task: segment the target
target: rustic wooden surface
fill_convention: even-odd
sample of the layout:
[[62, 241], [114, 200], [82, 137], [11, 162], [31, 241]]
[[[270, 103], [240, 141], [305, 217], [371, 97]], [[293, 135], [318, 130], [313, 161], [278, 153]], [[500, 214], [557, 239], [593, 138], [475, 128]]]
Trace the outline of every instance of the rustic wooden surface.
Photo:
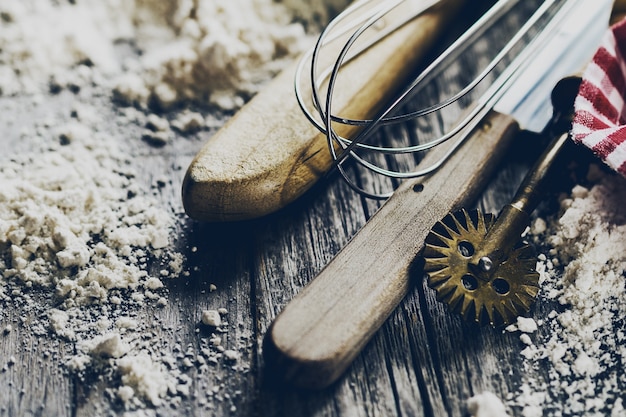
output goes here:
[[[315, 187], [286, 209], [257, 220], [225, 224], [211, 224], [192, 221], [180, 213], [175, 245], [185, 253], [191, 276], [167, 282], [169, 305], [161, 310], [145, 309], [144, 320], [158, 322], [154, 330], [162, 336], [163, 346], [171, 346], [176, 342], [198, 348], [202, 334], [195, 333], [202, 309], [227, 307], [230, 330], [224, 334], [224, 346], [235, 348], [245, 341], [240, 364], [250, 368], [246, 373], [221, 364], [202, 374], [192, 367], [188, 372], [197, 391], [219, 379], [231, 398], [214, 404], [216, 409], [208, 410], [192, 395], [175, 409], [157, 409], [158, 415], [321, 416], [467, 416], [466, 399], [486, 389], [503, 398], [518, 390], [522, 374], [529, 373], [539, 380], [548, 380], [542, 368], [523, 369], [520, 353], [524, 346], [518, 335], [491, 328], [481, 328], [461, 321], [435, 300], [434, 294], [419, 277], [407, 295], [337, 383], [321, 391], [308, 391], [280, 384], [267, 374], [262, 353], [262, 340], [273, 318], [333, 257], [378, 209], [380, 203], [360, 198], [335, 175]], [[0, 316], [0, 329], [10, 323], [19, 323], [14, 331], [0, 336], [0, 363], [13, 355], [19, 365], [0, 371], [0, 416], [67, 416], [120, 415], [124, 412], [110, 403], [106, 393], [107, 381], [90, 381], [90, 387], [63, 370], [63, 356], [71, 353], [71, 345], [46, 334], [36, 336], [19, 330], [40, 313], [17, 308]], [[180, 189], [185, 169], [206, 140], [216, 132], [212, 129], [176, 139], [163, 148], [152, 148], [141, 141], [141, 127], [130, 125], [122, 127], [126, 146], [147, 189], [156, 179], [165, 176], [172, 181], [154, 192], [164, 207], [182, 213]], [[36, 106], [29, 97], [0, 98], [0, 142], [4, 154], [26, 150], [30, 144], [20, 138], [20, 128], [42, 118], [51, 109], [65, 109], [84, 100], [100, 105], [104, 114], [115, 115], [117, 108], [105, 97], [92, 97], [87, 90], [77, 94], [66, 92], [48, 96]], [[533, 155], [512, 150], [477, 203], [483, 210], [495, 212], [511, 197]], [[455, 87], [470, 62], [459, 62], [435, 93], [444, 95]], [[416, 125], [385, 129], [389, 141], [410, 137]], [[388, 188], [389, 180], [367, 177], [362, 180], [377, 188]], [[541, 302], [532, 311], [536, 317], [544, 316], [552, 307]], [[460, 105], [450, 109], [446, 123], [458, 116]], [[209, 292], [210, 283], [217, 285], [217, 291]], [[435, 134], [441, 126], [431, 127]]]

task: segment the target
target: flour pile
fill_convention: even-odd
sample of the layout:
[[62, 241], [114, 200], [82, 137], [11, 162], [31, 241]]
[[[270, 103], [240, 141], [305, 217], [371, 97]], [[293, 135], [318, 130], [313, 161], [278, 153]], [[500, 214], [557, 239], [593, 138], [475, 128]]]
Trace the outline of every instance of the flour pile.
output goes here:
[[232, 110], [240, 106], [257, 91], [259, 85], [285, 66], [286, 61], [302, 51], [311, 41], [305, 33], [305, 26], [314, 32], [333, 13], [347, 4], [347, 0], [309, 3], [301, 0], [279, 3], [269, 0], [103, 0], [83, 0], [54, 2], [50, 0], [27, 0], [18, 2], [13, 1], [0, 3], [0, 93], [6, 95], [37, 91], [50, 77], [57, 88], [73, 84], [74, 77], [68, 70], [82, 65], [95, 66], [105, 75], [118, 102], [145, 107], [149, 105], [167, 109], [174, 105], [195, 102]]
[[542, 275], [542, 294], [550, 302], [555, 302], [558, 306], [548, 314], [538, 332], [531, 338], [528, 331], [522, 335], [528, 346], [522, 352], [528, 372], [548, 373], [548, 385], [529, 376], [522, 386], [520, 395], [510, 403], [521, 408], [523, 417], [549, 416], [596, 415], [625, 416], [626, 368], [626, 251], [626, 180], [616, 175], [599, 175], [596, 170], [591, 170], [596, 184], [589, 188], [576, 186], [568, 197], [561, 199], [562, 215], [547, 225], [539, 218], [533, 227], [536, 233], [543, 231], [538, 240], [548, 240], [550, 259], [542, 257], [539, 264]]
[[[163, 249], [169, 245], [169, 232], [173, 224], [169, 212], [157, 209], [152, 201], [141, 193], [125, 158], [117, 149], [115, 140], [98, 128], [77, 122], [47, 128], [45, 132], [57, 136], [41, 138], [51, 145], [46, 153], [21, 155], [5, 163], [0, 170], [3, 185], [0, 189], [0, 247], [7, 255], [0, 263], [4, 279], [16, 281], [28, 286], [35, 285], [54, 288], [67, 308], [93, 303], [119, 302], [114, 290], [144, 288], [148, 291], [163, 287], [158, 277], [149, 277], [144, 266], [148, 257], [159, 257]], [[163, 266], [176, 275], [180, 273], [181, 257], [167, 253], [164, 258], [170, 263]]]

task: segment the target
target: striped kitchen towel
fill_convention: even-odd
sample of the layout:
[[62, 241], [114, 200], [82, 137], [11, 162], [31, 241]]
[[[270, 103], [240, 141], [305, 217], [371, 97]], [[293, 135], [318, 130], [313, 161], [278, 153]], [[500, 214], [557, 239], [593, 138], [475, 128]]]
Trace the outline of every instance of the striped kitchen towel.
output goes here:
[[572, 129], [572, 136], [573, 140], [588, 147], [601, 159], [613, 169], [626, 177], [626, 24], [626, 20], [622, 20], [610, 28], [605, 35], [599, 48], [585, 70], [579, 92], [575, 102], [575, 113]]

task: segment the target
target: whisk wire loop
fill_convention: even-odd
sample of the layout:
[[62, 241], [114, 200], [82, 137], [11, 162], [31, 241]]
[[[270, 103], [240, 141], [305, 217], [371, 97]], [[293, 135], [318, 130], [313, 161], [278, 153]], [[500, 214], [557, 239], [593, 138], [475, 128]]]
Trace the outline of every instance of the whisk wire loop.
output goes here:
[[[439, 137], [421, 144], [399, 147], [383, 146], [364, 143], [382, 125], [404, 122], [440, 111], [470, 93], [505, 60], [555, 4], [557, 0], [548, 0], [542, 3], [526, 22], [475, 78], [458, 92], [438, 103], [404, 114], [392, 115], [398, 108], [418, 93], [441, 72], [445, 62], [457, 58], [491, 26], [520, 0], [500, 0], [417, 76], [375, 119], [355, 119], [337, 116], [332, 114], [332, 103], [334, 91], [341, 68], [361, 54], [374, 43], [411, 19], [407, 19], [389, 28], [380, 36], [350, 53], [358, 38], [392, 10], [402, 4], [405, 0], [384, 1], [358, 22], [352, 23], [341, 34], [333, 35], [333, 31], [344, 20], [365, 4], [369, 4], [373, 0], [367, 0], [349, 8], [336, 19], [323, 31], [313, 49], [304, 56], [296, 70], [295, 91], [299, 105], [310, 122], [325, 135], [334, 166], [353, 190], [368, 198], [381, 199], [388, 198], [392, 193], [373, 193], [356, 184], [343, 167], [344, 162], [349, 159], [368, 170], [380, 175], [395, 179], [413, 178], [426, 175], [438, 169], [466, 139], [523, 71], [530, 58], [548, 41], [551, 34], [558, 26], [559, 20], [557, 16], [533, 37], [490, 86], [474, 103], [469, 112], [447, 132]], [[408, 154], [426, 151], [448, 141], [456, 137], [440, 160], [428, 166], [415, 171], [397, 171], [385, 168], [367, 160], [359, 154], [358, 150], [388, 154]], [[324, 46], [346, 34], [353, 30], [331, 66], [318, 75], [319, 56]], [[311, 98], [317, 117], [309, 109], [305, 102], [300, 85], [304, 66], [310, 61]], [[333, 123], [363, 127], [352, 139], [344, 138], [333, 128]], [[443, 0], [429, 0], [415, 14], [419, 16]], [[323, 105], [320, 98], [324, 81], [326, 81], [326, 100]], [[568, 3], [572, 6], [571, 0], [566, 0], [559, 13], [563, 15]]]

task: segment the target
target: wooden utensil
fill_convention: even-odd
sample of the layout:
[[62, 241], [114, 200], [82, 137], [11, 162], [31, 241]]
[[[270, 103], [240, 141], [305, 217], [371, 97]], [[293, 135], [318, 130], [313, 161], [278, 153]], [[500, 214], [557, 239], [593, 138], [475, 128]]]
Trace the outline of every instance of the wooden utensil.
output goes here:
[[[432, 225], [441, 218], [441, 214], [458, 208], [475, 199], [518, 130], [518, 124], [509, 116], [492, 113], [485, 122], [443, 166], [436, 175], [403, 183], [394, 194], [320, 274], [287, 305], [268, 330], [263, 348], [269, 366], [286, 380], [297, 385], [313, 388], [322, 388], [333, 382], [346, 368], [405, 295], [413, 280], [411, 272], [414, 257], [409, 254], [418, 254]], [[440, 158], [448, 148], [442, 145], [424, 159], [423, 164], [429, 164]]]
[[[182, 195], [185, 210], [191, 218], [208, 221], [229, 221], [255, 218], [280, 209], [301, 195], [330, 169], [332, 160], [329, 154], [325, 136], [309, 123], [299, 107], [293, 89], [296, 64], [284, 71], [246, 105], [219, 131], [201, 149], [188, 168], [183, 184]], [[447, 31], [451, 20], [462, 4], [463, 0], [443, 0], [441, 4], [395, 31], [346, 66], [345, 72], [350, 75], [342, 78], [333, 100], [338, 114], [358, 118], [372, 117], [380, 106], [392, 97], [394, 91], [405, 83], [406, 79], [441, 34]], [[421, 1], [406, 1], [395, 13], [401, 15], [410, 14]], [[327, 47], [337, 50], [342, 46], [341, 41]]]

